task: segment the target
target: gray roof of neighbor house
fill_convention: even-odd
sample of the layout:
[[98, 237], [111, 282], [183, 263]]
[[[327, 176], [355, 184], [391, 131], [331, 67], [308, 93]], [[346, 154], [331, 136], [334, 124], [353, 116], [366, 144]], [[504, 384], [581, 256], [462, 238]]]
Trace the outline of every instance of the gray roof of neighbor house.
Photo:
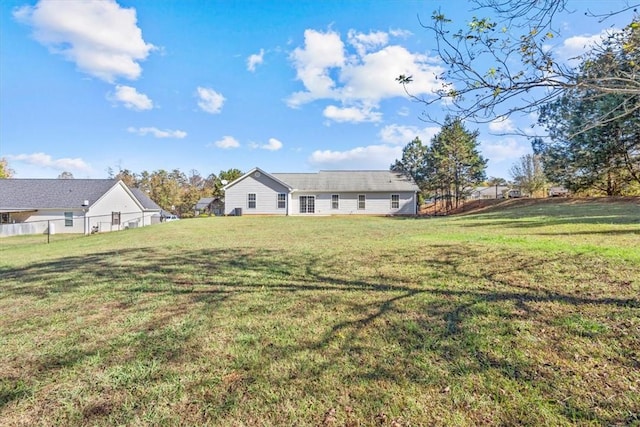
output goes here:
[[504, 191], [510, 190], [510, 186], [505, 186], [499, 185], [497, 186], [479, 186], [472, 190], [472, 195], [473, 193], [484, 194], [495, 195], [496, 191], [501, 194]]
[[277, 173], [269, 174], [279, 180], [288, 184], [297, 191], [346, 192], [374, 192], [378, 191], [382, 192], [397, 191], [419, 191], [419, 188], [412, 179], [392, 171], [380, 170], [360, 170], [356, 171], [352, 170], [342, 170], [340, 171], [321, 171], [317, 173]]
[[197, 203], [195, 207], [195, 209], [204, 209], [208, 207], [212, 202], [216, 201], [220, 201], [220, 199], [216, 197], [209, 197], [205, 198], [201, 198]]
[[[82, 207], [84, 202], [88, 201], [90, 206], [94, 203], [119, 181], [112, 179], [0, 179], [0, 210], [62, 209], [74, 209]], [[147, 210], [161, 209], [145, 195], [141, 192], [137, 193], [132, 190], [133, 195]]]
[[161, 210], [161, 207], [154, 202], [144, 191], [138, 188], [129, 188], [135, 197], [142, 205], [146, 210]]

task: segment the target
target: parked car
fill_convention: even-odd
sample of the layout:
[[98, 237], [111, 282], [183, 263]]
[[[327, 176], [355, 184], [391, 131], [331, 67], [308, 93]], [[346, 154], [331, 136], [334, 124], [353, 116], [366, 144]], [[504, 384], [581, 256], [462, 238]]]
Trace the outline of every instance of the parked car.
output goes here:
[[164, 220], [166, 222], [179, 220], [180, 218], [178, 216], [174, 215], [169, 215], [165, 217]]

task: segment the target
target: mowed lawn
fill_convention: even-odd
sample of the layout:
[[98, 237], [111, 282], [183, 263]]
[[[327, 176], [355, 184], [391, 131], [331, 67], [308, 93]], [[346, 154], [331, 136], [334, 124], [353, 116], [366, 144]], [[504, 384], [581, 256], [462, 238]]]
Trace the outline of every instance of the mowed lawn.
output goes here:
[[221, 426], [640, 425], [640, 200], [615, 203], [579, 202], [536, 205], [455, 217], [415, 219], [372, 217], [237, 217], [184, 220], [133, 230], [66, 239], [54, 235], [49, 245], [43, 236], [0, 239], [0, 425], [208, 425]]

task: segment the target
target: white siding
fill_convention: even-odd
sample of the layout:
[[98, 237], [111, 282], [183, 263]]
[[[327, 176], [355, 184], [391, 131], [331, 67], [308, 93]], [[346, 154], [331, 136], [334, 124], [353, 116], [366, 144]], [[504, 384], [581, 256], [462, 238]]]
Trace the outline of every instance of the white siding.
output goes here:
[[[143, 210], [138, 204], [123, 187], [122, 185], [118, 184], [105, 193], [101, 198], [92, 205], [88, 215], [89, 219], [88, 232], [96, 225], [100, 232], [113, 231], [121, 230], [130, 227], [138, 227], [152, 224], [149, 216], [145, 217]], [[120, 221], [120, 225], [111, 225], [112, 216], [112, 212], [120, 212], [121, 216]]]
[[[292, 195], [291, 210], [291, 215], [312, 215], [310, 214], [300, 214], [299, 200], [299, 196], [315, 196], [315, 215], [343, 215], [358, 214], [363, 215], [367, 214], [372, 215], [412, 215], [416, 214], [417, 204], [415, 197], [415, 193], [411, 192], [379, 193], [380, 192], [370, 193], [361, 192], [359, 193], [335, 193], [294, 192]], [[399, 194], [399, 209], [391, 209], [391, 194]], [[365, 210], [358, 209], [358, 195], [363, 193], [366, 197]], [[339, 195], [339, 209], [332, 209], [332, 201], [331, 197], [334, 193]]]
[[[90, 207], [85, 209], [81, 207], [70, 209], [41, 209], [31, 212], [14, 213], [11, 217], [20, 222], [25, 222], [24, 227], [17, 224], [12, 227], [0, 227], [0, 236], [20, 234], [47, 233], [50, 225], [52, 234], [69, 233], [90, 233], [95, 226], [101, 232], [124, 230], [122, 229], [152, 225], [152, 215], [158, 215], [158, 212], [145, 212], [120, 181], [110, 189], [97, 201], [89, 201]], [[73, 226], [65, 226], [65, 212], [73, 212]], [[120, 212], [120, 225], [111, 225], [112, 212]]]
[[[80, 209], [76, 210], [72, 210], [40, 210], [32, 213], [23, 219], [24, 223], [32, 223], [36, 228], [38, 234], [41, 231], [46, 234], [48, 225], [51, 225], [52, 230], [52, 234], [69, 233], [78, 233], [80, 234], [84, 232], [84, 212]], [[65, 226], [65, 212], [73, 212], [73, 226]]]
[[[280, 209], [277, 206], [277, 197], [279, 193], [289, 193], [288, 189], [279, 183], [261, 173], [257, 177], [255, 171], [252, 174], [237, 182], [232, 186], [227, 188], [225, 192], [225, 209], [224, 211], [226, 215], [233, 215], [236, 208], [242, 209], [242, 214], [247, 215], [258, 214], [283, 215], [287, 215], [287, 207]], [[248, 193], [256, 194], [256, 209], [248, 209]]]

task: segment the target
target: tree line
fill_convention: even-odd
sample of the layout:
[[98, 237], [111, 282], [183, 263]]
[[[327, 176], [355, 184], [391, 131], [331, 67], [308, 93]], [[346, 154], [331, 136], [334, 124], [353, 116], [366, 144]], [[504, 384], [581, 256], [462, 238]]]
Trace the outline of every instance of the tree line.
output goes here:
[[[600, 15], [590, 11], [586, 2], [578, 5], [586, 8], [584, 15], [602, 23], [613, 16], [629, 14], [629, 24], [618, 30], [612, 29], [598, 42], [591, 45], [585, 53], [574, 59], [578, 65], [572, 66], [554, 56], [554, 50], [547, 47], [561, 32], [554, 24], [554, 18], [562, 11], [572, 11], [576, 4], [569, 5], [567, 1], [472, 0], [478, 14], [465, 25], [456, 29], [452, 20], [438, 11], [433, 12], [430, 22], [422, 25], [435, 36], [438, 55], [447, 66], [439, 78], [443, 85], [434, 98], [417, 98], [409, 92], [412, 76], [401, 75], [396, 79], [413, 99], [428, 105], [437, 103], [450, 111], [459, 121], [484, 123], [497, 119], [505, 119], [514, 113], [535, 113], [545, 134], [532, 137], [532, 154], [524, 156], [509, 170], [516, 185], [532, 195], [552, 184], [564, 186], [574, 194], [615, 196], [640, 195], [640, 20], [637, 3], [630, 2]], [[425, 189], [433, 192], [434, 174], [431, 170]], [[440, 123], [425, 112], [424, 119]], [[530, 132], [516, 131], [521, 135], [528, 136]], [[422, 147], [423, 152], [435, 149]], [[418, 174], [417, 181], [425, 179]]]
[[423, 197], [432, 198], [442, 204], [443, 209], [448, 210], [459, 206], [460, 202], [468, 196], [473, 188], [485, 181], [486, 160], [480, 154], [478, 150], [478, 131], [470, 131], [465, 128], [460, 118], [447, 117], [441, 131], [433, 137], [430, 144], [425, 146], [418, 136], [403, 148], [402, 158], [395, 161], [390, 167], [391, 171], [399, 172], [412, 177], [421, 190]]
[[210, 197], [224, 197], [223, 186], [243, 175], [242, 171], [234, 168], [221, 171], [217, 175], [213, 173], [206, 176], [201, 175], [197, 170], [191, 170], [187, 175], [178, 169], [170, 171], [162, 169], [151, 172], [145, 171], [138, 174], [127, 169], [123, 169], [116, 172], [109, 167], [108, 172], [109, 178], [122, 180], [129, 187], [141, 189], [155, 202], [163, 209], [183, 217], [190, 217], [194, 215], [194, 207], [201, 198]]

